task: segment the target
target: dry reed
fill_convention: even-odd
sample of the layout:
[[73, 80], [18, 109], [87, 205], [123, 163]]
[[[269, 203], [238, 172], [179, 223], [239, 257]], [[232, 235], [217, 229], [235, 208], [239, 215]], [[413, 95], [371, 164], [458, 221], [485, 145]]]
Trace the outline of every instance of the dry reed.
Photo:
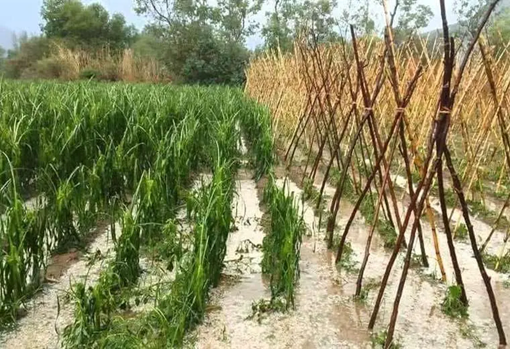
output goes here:
[[64, 80], [77, 80], [84, 77], [84, 74], [98, 74], [100, 79], [109, 80], [116, 80], [130, 82], [164, 82], [169, 80], [168, 74], [162, 64], [153, 58], [143, 57], [139, 57], [134, 53], [132, 49], [126, 49], [120, 52], [116, 52], [106, 47], [98, 51], [94, 52], [77, 49], [73, 50], [57, 44], [53, 58], [58, 60], [62, 66], [61, 74], [60, 78]]

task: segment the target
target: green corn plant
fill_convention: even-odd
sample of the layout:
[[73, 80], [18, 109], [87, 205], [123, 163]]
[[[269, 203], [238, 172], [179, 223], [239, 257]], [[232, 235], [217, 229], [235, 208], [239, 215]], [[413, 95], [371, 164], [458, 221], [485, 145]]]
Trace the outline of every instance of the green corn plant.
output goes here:
[[11, 179], [1, 188], [0, 193], [10, 204], [0, 221], [0, 325], [4, 325], [16, 318], [18, 309], [22, 306], [25, 299], [36, 291], [42, 280], [41, 274], [45, 267], [45, 233], [47, 226], [47, 212], [44, 208], [32, 211], [28, 211], [24, 206], [17, 188], [15, 170], [7, 157]]
[[286, 183], [282, 189], [277, 187], [273, 177], [271, 177], [264, 191], [264, 200], [267, 204], [269, 208], [271, 220], [270, 229], [266, 233], [263, 243], [263, 252], [262, 269], [264, 273], [269, 274], [270, 278], [271, 296], [272, 301], [276, 301], [279, 297], [283, 297], [286, 303], [286, 309], [294, 305], [294, 288], [298, 280], [299, 274], [300, 247], [304, 230], [304, 223], [298, 209], [294, 195], [286, 195]]
[[52, 216], [53, 226], [51, 230], [53, 242], [52, 248], [61, 249], [69, 243], [75, 244], [80, 241], [80, 237], [74, 223], [73, 212], [73, 201], [74, 189], [72, 185], [69, 181], [65, 181], [58, 187], [54, 198], [50, 199], [50, 206], [52, 206]]
[[118, 275], [120, 280], [120, 287], [131, 285], [137, 280], [140, 273], [139, 258], [141, 239], [140, 232], [140, 228], [132, 212], [128, 210], [124, 214], [122, 222], [122, 233], [115, 246], [115, 252], [114, 273]]
[[[116, 221], [121, 220], [122, 233], [114, 239], [115, 257], [103, 273], [97, 285], [88, 288], [84, 286], [76, 292], [76, 324], [68, 330], [69, 347], [90, 344], [89, 339], [106, 338], [112, 327], [112, 315], [122, 303], [114, 299], [137, 283], [140, 272], [139, 259], [145, 245], [159, 246], [156, 257], [168, 261], [168, 267], [177, 269], [178, 276], [171, 293], [158, 302], [160, 325], [166, 336], [165, 344], [179, 343], [187, 330], [203, 316], [209, 288], [218, 285], [226, 249], [225, 244], [232, 221], [231, 205], [234, 192], [234, 178], [239, 165], [240, 126], [251, 147], [252, 161], [257, 177], [268, 174], [274, 161], [271, 119], [268, 111], [245, 99], [241, 91], [235, 89], [117, 84], [85, 83], [67, 84], [50, 82], [38, 83], [1, 81], [0, 87], [0, 148], [6, 155], [0, 161], [0, 212], [5, 213], [6, 219], [1, 221], [1, 276], [0, 285], [2, 309], [13, 314], [37, 285], [49, 256], [72, 243], [82, 242], [99, 217], [108, 216], [114, 229]], [[212, 172], [212, 182], [194, 199], [192, 245], [191, 250], [186, 250], [173, 218], [195, 173], [203, 170]], [[29, 212], [23, 208], [22, 197], [41, 195], [46, 203], [44, 209]], [[3, 195], [8, 190], [17, 194]]]
[[254, 102], [250, 101], [243, 107], [239, 118], [243, 133], [249, 145], [251, 156], [251, 161], [256, 172], [255, 177], [257, 180], [270, 173], [275, 162], [274, 151], [274, 143], [272, 129], [270, 112], [265, 108], [258, 105]]
[[70, 297], [75, 306], [74, 311], [74, 322], [65, 328], [63, 334], [63, 344], [65, 348], [89, 348], [94, 345], [100, 337], [103, 331], [108, 328], [111, 322], [111, 316], [116, 307], [118, 300], [115, 295], [111, 292], [115, 285], [119, 283], [117, 275], [110, 268], [101, 274], [99, 283], [92, 287], [87, 287], [85, 283], [80, 282], [73, 285], [70, 292]]

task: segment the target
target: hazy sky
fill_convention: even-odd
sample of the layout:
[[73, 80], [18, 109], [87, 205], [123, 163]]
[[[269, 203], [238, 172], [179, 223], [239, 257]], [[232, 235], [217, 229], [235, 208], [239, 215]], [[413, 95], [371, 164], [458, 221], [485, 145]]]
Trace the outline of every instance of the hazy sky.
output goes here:
[[[26, 31], [30, 34], [35, 34], [40, 32], [39, 26], [41, 22], [40, 11], [43, 0], [0, 0], [0, 26], [4, 27], [12, 31], [17, 32]], [[123, 14], [128, 22], [133, 24], [140, 29], [149, 21], [146, 18], [138, 16], [133, 10], [134, 4], [134, 0], [84, 0], [83, 3], [92, 3], [96, 2], [100, 3], [110, 12], [118, 12]], [[428, 29], [435, 29], [441, 26], [439, 7], [439, 0], [419, 0], [419, 3], [430, 5], [434, 13], [434, 17], [431, 21]], [[446, 0], [447, 11], [450, 23], [454, 23], [456, 19], [452, 9], [454, 0]], [[258, 35], [248, 39], [248, 46], [253, 47], [262, 42]], [[257, 16], [260, 20], [264, 19], [264, 11], [260, 11], [262, 12]], [[340, 7], [348, 1], [345, 0], [339, 0]], [[379, 19], [382, 19], [382, 7], [381, 9]]]

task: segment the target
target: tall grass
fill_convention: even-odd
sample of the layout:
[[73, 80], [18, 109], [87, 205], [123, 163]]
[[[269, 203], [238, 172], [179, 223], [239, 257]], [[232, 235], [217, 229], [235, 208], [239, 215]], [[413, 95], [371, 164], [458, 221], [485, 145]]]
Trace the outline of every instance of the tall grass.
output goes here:
[[145, 57], [137, 57], [131, 48], [118, 52], [110, 50], [106, 47], [94, 52], [86, 51], [77, 49], [73, 50], [62, 46], [56, 46], [54, 54], [49, 59], [58, 63], [60, 67], [58, 76], [53, 77], [69, 81], [94, 78], [99, 80], [133, 82], [151, 82], [156, 83], [169, 81], [169, 76], [162, 64], [153, 58]]

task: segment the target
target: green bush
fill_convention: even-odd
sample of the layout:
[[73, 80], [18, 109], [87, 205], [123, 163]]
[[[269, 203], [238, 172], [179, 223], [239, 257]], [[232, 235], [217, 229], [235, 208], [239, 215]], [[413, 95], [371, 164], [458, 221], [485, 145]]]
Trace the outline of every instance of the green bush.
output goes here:
[[88, 80], [95, 79], [99, 78], [101, 76], [101, 72], [94, 68], [88, 67], [80, 71], [80, 76], [79, 74], [80, 79], [84, 79]]
[[113, 82], [115, 81], [119, 81], [120, 79], [119, 73], [117, 67], [113, 64], [108, 64], [98, 68], [94, 67], [88, 67], [82, 70], [79, 75], [80, 79], [88, 80], [107, 81]]
[[45, 58], [36, 62], [35, 67], [36, 77], [46, 79], [57, 79], [61, 76], [64, 69], [60, 60], [54, 57]]
[[15, 49], [10, 51], [7, 59], [5, 62], [5, 76], [9, 78], [31, 78], [37, 75], [36, 63], [41, 60], [49, 56], [50, 50], [50, 42], [47, 38], [41, 37], [33, 37], [29, 38], [25, 36], [20, 38]]

